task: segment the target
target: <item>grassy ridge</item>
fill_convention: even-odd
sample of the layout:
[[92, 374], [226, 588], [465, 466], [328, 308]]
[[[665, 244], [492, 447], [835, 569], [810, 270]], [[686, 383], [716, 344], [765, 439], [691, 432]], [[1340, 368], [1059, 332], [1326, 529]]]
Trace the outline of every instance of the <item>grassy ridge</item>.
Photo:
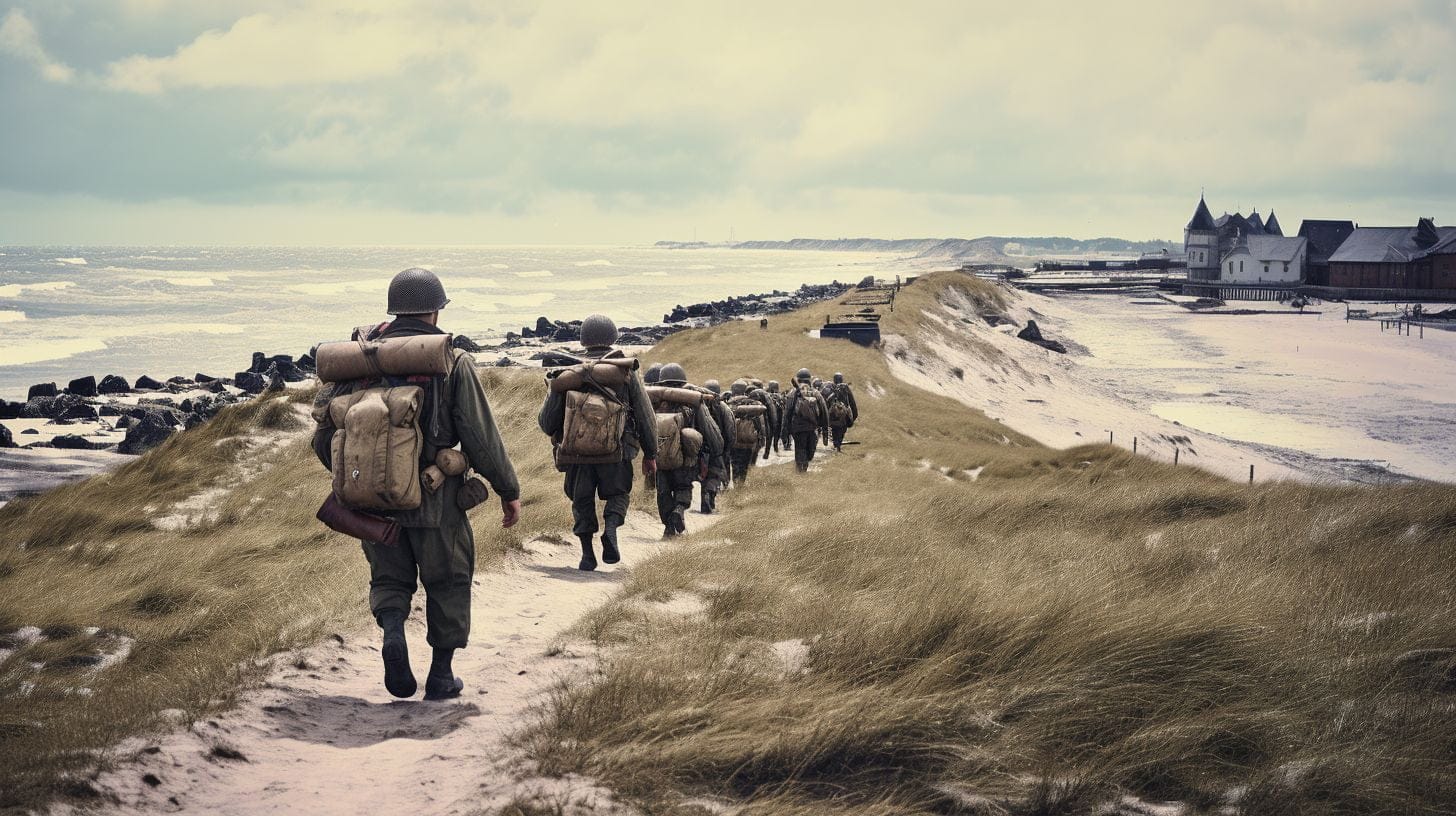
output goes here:
[[[126, 737], [202, 717], [229, 704], [237, 690], [262, 677], [260, 659], [284, 649], [367, 624], [367, 567], [357, 542], [331, 532], [312, 519], [330, 478], [307, 447], [308, 428], [297, 411], [311, 394], [288, 398], [263, 398], [232, 408], [116, 471], [0, 508], [0, 650], [0, 695], [0, 810], [34, 806], [59, 794], [83, 801], [96, 795], [86, 781], [111, 746]], [[559, 480], [534, 420], [543, 387], [534, 374], [486, 370], [482, 375], [525, 489], [523, 522], [509, 531], [501, 530], [495, 501], [472, 513], [480, 569], [488, 569], [499, 555], [538, 535], [569, 529], [569, 508], [559, 498]], [[152, 523], [186, 499], [208, 489], [207, 514], [178, 530], [159, 529]], [[23, 627], [40, 628], [45, 638], [28, 644], [10, 635]], [[108, 665], [106, 656], [124, 650], [127, 658]]]
[[[753, 373], [782, 380], [802, 364], [821, 374], [844, 370], [856, 384], [863, 417], [850, 437], [861, 442], [805, 478], [782, 468], [758, 472], [711, 534], [636, 568], [626, 595], [580, 624], [579, 633], [616, 648], [595, 683], [560, 689], [525, 743], [550, 770], [589, 772], [658, 812], [696, 812], [676, 804], [689, 793], [749, 801], [745, 813], [1132, 813], [1145, 802], [1178, 801], [1201, 813], [1444, 813], [1456, 811], [1456, 713], [1456, 489], [1436, 484], [1377, 488], [1231, 483], [1190, 467], [1174, 468], [1106, 445], [1051, 451], [952, 401], [896, 382], [878, 352], [802, 335], [822, 314], [776, 318], [769, 332], [741, 323], [669, 338], [652, 356], [682, 362], [695, 379]], [[987, 310], [998, 307], [997, 292], [965, 277], [940, 275], [907, 287], [885, 328], [911, 337], [934, 324], [923, 317], [952, 286]]]

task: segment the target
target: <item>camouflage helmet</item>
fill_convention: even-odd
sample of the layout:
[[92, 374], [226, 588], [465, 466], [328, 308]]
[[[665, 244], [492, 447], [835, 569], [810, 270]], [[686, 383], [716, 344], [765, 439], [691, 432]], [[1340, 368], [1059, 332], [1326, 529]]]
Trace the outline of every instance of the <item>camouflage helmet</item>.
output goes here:
[[797, 373], [795, 379], [800, 382], [809, 382], [812, 377], [811, 372], [806, 368], [801, 368]]
[[719, 381], [715, 379], [712, 379], [705, 381], [704, 386], [706, 389], [714, 394], [721, 394], [721, 385]]
[[746, 395], [748, 388], [748, 383], [742, 379], [737, 379], [732, 384], [732, 393], [736, 396]]
[[780, 390], [780, 383], [775, 380], [770, 380], [767, 384], [767, 391], [771, 394], [777, 394]]
[[680, 363], [673, 362], [663, 366], [659, 374], [659, 379], [660, 383], [665, 385], [670, 384], [682, 385], [687, 383], [687, 376], [684, 368]]
[[418, 314], [427, 314], [439, 311], [449, 302], [442, 285], [437, 276], [429, 270], [417, 267], [413, 267], [402, 271], [393, 277], [388, 288], [387, 313], [393, 315]]
[[660, 376], [663, 365], [660, 363], [654, 363], [643, 373], [643, 379], [646, 384], [656, 384], [660, 381]]
[[591, 314], [583, 320], [580, 331], [581, 343], [585, 348], [596, 348], [612, 346], [618, 340], [618, 331], [616, 325], [610, 318], [600, 314]]
[[836, 372], [833, 376], [833, 382], [837, 384], [842, 384], [844, 381], [844, 376], [841, 372]]

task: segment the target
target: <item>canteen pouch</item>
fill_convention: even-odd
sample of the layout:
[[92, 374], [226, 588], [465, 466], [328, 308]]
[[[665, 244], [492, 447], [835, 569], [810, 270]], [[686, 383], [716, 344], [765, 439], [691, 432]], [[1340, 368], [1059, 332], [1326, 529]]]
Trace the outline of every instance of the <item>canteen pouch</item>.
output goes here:
[[456, 498], [456, 505], [462, 511], [467, 512], [486, 501], [490, 494], [486, 484], [479, 476], [472, 476], [466, 480], [458, 492]]

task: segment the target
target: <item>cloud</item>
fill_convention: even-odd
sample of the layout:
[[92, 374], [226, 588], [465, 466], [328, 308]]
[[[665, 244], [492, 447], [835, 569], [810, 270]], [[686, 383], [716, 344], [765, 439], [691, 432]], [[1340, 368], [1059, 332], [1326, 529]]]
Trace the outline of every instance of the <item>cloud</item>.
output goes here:
[[69, 83], [75, 78], [75, 71], [69, 66], [52, 58], [41, 43], [38, 31], [24, 11], [13, 7], [0, 22], [0, 51], [32, 65], [48, 81], [58, 83]]

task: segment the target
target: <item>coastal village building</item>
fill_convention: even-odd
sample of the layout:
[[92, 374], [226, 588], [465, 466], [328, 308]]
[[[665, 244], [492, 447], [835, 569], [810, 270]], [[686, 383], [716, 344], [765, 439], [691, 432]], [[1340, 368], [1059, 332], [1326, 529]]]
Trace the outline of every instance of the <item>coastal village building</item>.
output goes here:
[[[1247, 250], [1246, 241], [1255, 237], [1285, 239], [1276, 215], [1271, 211], [1266, 221], [1256, 211], [1249, 216], [1227, 213], [1215, 219], [1201, 196], [1194, 215], [1185, 228], [1185, 248], [1189, 282], [1217, 282], [1227, 279], [1226, 257], [1242, 246]], [[1295, 252], [1293, 244], [1283, 246], [1272, 243], [1260, 243], [1258, 247], [1258, 266], [1250, 267], [1246, 257], [1243, 271], [1237, 273], [1241, 282], [1252, 272], [1262, 270], [1265, 259], [1271, 262], [1271, 275], [1278, 269], [1280, 277], [1265, 279], [1277, 282], [1289, 281], [1282, 265], [1287, 256], [1298, 255], [1299, 264], [1293, 267], [1296, 277], [1292, 279], [1297, 283], [1303, 276], [1303, 252]], [[1234, 269], [1239, 269], [1237, 258]]]
[[1274, 235], [1252, 235], [1244, 237], [1228, 254], [1223, 256], [1219, 280], [1226, 283], [1300, 284], [1305, 264], [1307, 241], [1304, 237], [1286, 237]]
[[1415, 227], [1357, 227], [1329, 258], [1329, 287], [1349, 289], [1384, 289], [1456, 292], [1456, 227], [1437, 227], [1431, 218], [1421, 218]]
[[1306, 269], [1305, 280], [1307, 284], [1318, 286], [1329, 286], [1329, 258], [1356, 229], [1356, 223], [1346, 220], [1306, 219], [1301, 224], [1298, 235], [1307, 239]]

